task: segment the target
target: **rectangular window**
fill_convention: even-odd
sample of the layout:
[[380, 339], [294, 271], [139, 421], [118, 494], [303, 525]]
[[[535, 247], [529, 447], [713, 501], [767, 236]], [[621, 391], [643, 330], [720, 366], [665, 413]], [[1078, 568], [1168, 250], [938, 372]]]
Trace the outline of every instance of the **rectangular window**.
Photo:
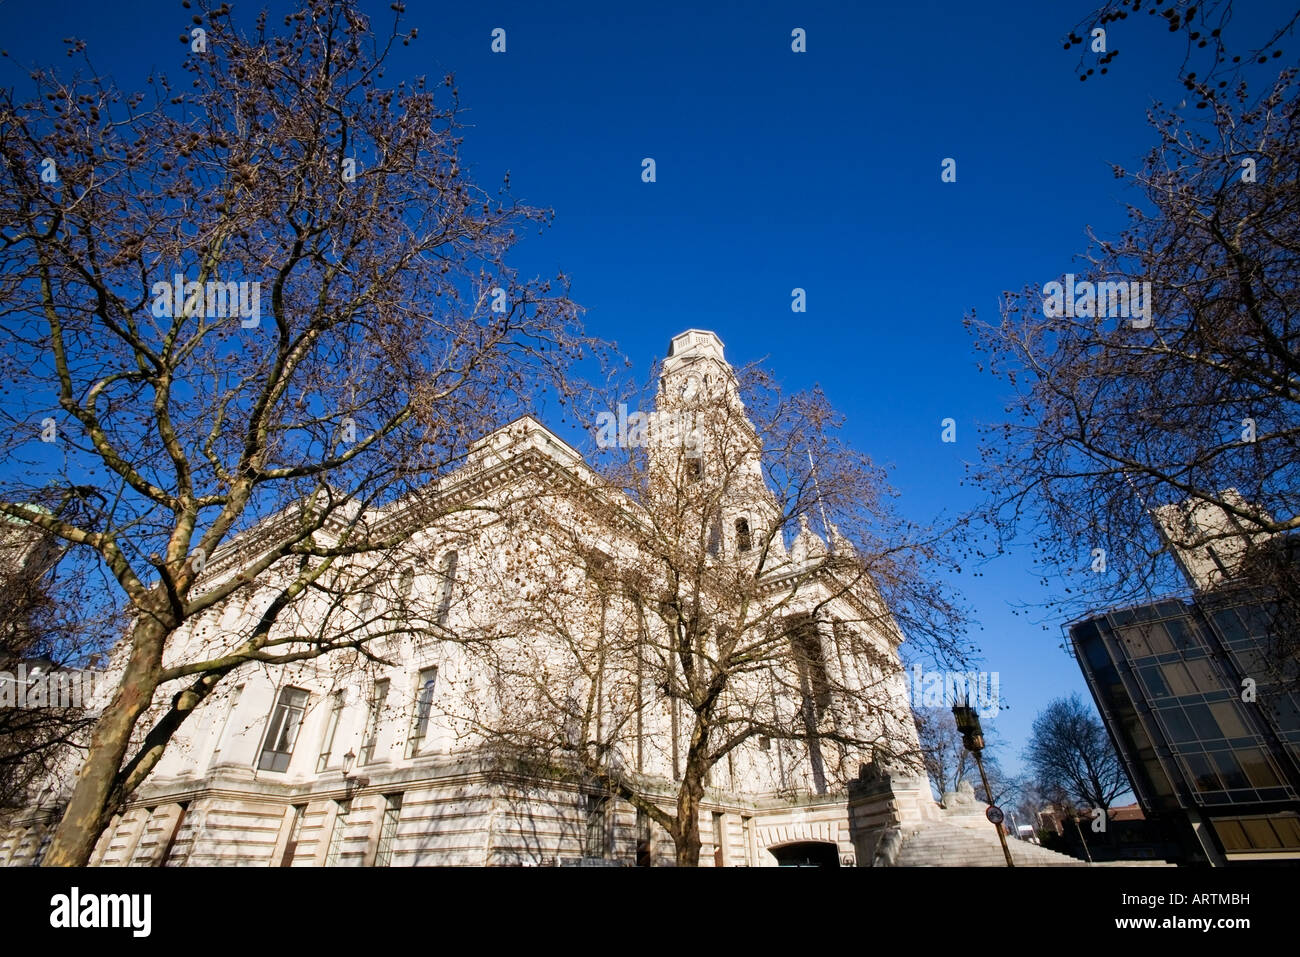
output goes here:
[[715, 558], [719, 556], [722, 542], [722, 528], [720, 512], [715, 512], [710, 520], [708, 533], [707, 546], [707, 551], [710, 556]]
[[1274, 773], [1267, 758], [1262, 750], [1257, 748], [1248, 748], [1236, 751], [1236, 756], [1253, 786], [1257, 788], [1267, 788], [1279, 786], [1280, 782]]
[[1216, 722], [1222, 731], [1223, 735], [1228, 739], [1250, 736], [1250, 732], [1243, 721], [1236, 705], [1232, 700], [1212, 703], [1209, 706]]
[[329, 867], [337, 866], [339, 862], [348, 822], [351, 811], [351, 800], [337, 801], [337, 810], [326, 858], [325, 865]]
[[1227, 790], [1242, 789], [1251, 787], [1232, 752], [1226, 751], [1214, 751], [1210, 755]]
[[1210, 694], [1224, 689], [1224, 685], [1219, 679], [1210, 660], [1206, 657], [1185, 662], [1188, 673], [1197, 691], [1206, 694]]
[[1273, 817], [1271, 822], [1280, 839], [1282, 847], [1294, 849], [1300, 848], [1300, 821], [1293, 817]]
[[1176, 706], [1158, 709], [1157, 713], [1167, 729], [1168, 737], [1172, 742], [1181, 744], [1195, 740], [1196, 736], [1189, 721], [1181, 708]]
[[712, 812], [714, 855], [714, 863], [716, 867], [724, 867], [726, 863], [726, 828], [724, 815], [720, 812]]
[[1189, 703], [1184, 706], [1184, 712], [1187, 716], [1198, 739], [1202, 741], [1213, 741], [1223, 737], [1223, 733], [1215, 721], [1212, 712], [1205, 704]]
[[[831, 703], [831, 684], [826, 667], [824, 652], [816, 620], [804, 614], [793, 619], [789, 631], [802, 692], [805, 699], [805, 706], [819, 721]], [[809, 728], [809, 734], [813, 733], [815, 729]]]
[[291, 866], [297, 849], [307, 805], [301, 804], [292, 806], [292, 816], [288, 838], [285, 847], [279, 866], [286, 867]]
[[286, 686], [281, 691], [278, 703], [272, 714], [258, 764], [258, 768], [265, 771], [282, 772], [287, 770], [306, 709], [309, 694], [306, 690]]
[[585, 857], [604, 859], [609, 856], [608, 819], [608, 798], [603, 795], [586, 795], [586, 814]]
[[442, 581], [437, 614], [437, 623], [440, 627], [445, 625], [448, 618], [453, 597], [458, 560], [458, 551], [453, 549], [447, 552], [443, 557], [441, 564], [440, 574]]
[[1238, 851], [1250, 849], [1250, 843], [1238, 821], [1229, 819], [1211, 821], [1226, 851]]
[[641, 867], [651, 866], [653, 862], [652, 827], [650, 816], [643, 810], [638, 808], [636, 816], [636, 831], [637, 835], [636, 852], [636, 866]]
[[1121, 630], [1122, 641], [1128, 656], [1131, 660], [1150, 656], [1152, 652], [1147, 641], [1147, 628], [1144, 622]]
[[343, 710], [345, 706], [346, 696], [342, 690], [334, 692], [331, 698], [331, 707], [322, 739], [321, 749], [317, 764], [317, 773], [325, 771], [329, 764], [335, 739]]
[[1249, 637], [1235, 611], [1230, 608], [1214, 613], [1213, 620], [1218, 627], [1224, 642], [1230, 645], [1249, 641]]
[[437, 668], [433, 667], [420, 671], [418, 678], [412, 728], [408, 739], [407, 757], [411, 757], [419, 753], [427, 736], [430, 714], [437, 674]]
[[391, 866], [392, 851], [398, 827], [403, 796], [399, 794], [386, 795], [386, 803], [382, 821], [378, 846], [374, 866], [379, 867]]
[[1164, 622], [1175, 649], [1181, 652], [1190, 653], [1200, 650], [1203, 646], [1191, 622], [1182, 618], [1174, 618]]
[[1168, 687], [1173, 695], [1178, 697], [1198, 693], [1184, 664], [1180, 662], [1172, 662], [1160, 666], [1161, 673]]
[[1207, 756], [1201, 753], [1192, 753], [1183, 755], [1182, 759], [1194, 788], [1199, 792], [1210, 792], [1222, 790], [1222, 785], [1213, 769]]
[[1270, 826], [1267, 820], [1258, 818], [1241, 819], [1241, 825], [1244, 830], [1252, 848], [1263, 850], [1274, 850], [1282, 847], [1276, 833]]
[[382, 714], [385, 706], [389, 688], [389, 679], [380, 679], [375, 682], [369, 704], [369, 710], [364, 740], [359, 760], [360, 765], [367, 765], [374, 761], [376, 748], [380, 731], [382, 726]]
[[1144, 636], [1151, 653], [1156, 655], [1169, 653], [1175, 650], [1166, 627], [1166, 623], [1158, 622], [1150, 622], [1145, 624]]
[[230, 723], [240, 700], [244, 688], [242, 684], [235, 687], [230, 695], [229, 704], [216, 739], [216, 743], [211, 760], [211, 764], [215, 765], [223, 749], [228, 743], [228, 737], [230, 733]]

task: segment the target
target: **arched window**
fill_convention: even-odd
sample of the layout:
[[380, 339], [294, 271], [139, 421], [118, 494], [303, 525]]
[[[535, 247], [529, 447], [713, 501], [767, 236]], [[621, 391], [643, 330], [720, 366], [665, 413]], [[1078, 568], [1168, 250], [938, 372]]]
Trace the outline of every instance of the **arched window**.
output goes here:
[[735, 520], [735, 530], [736, 534], [738, 551], [746, 552], [752, 549], [752, 539], [749, 524], [747, 518], [742, 517]]

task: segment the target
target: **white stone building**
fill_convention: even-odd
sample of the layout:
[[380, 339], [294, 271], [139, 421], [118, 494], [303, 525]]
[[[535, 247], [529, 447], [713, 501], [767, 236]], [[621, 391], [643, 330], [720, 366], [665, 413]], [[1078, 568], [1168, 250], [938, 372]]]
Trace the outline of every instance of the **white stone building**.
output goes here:
[[[464, 466], [437, 483], [438, 518], [425, 523], [417, 495], [367, 516], [372, 528], [406, 529], [401, 559], [361, 558], [345, 574], [377, 584], [318, 596], [277, 627], [312, 635], [320, 625], [307, 620], [332, 601], [330, 628], [357, 627], [377, 661], [333, 654], [286, 665], [242, 664], [184, 724], [157, 767], [97, 844], [93, 864], [290, 866], [672, 864], [673, 842], [641, 812], [578, 775], [536, 775], [492, 746], [483, 730], [506, 700], [462, 643], [448, 638], [502, 629], [512, 611], [549, 600], [566, 587], [562, 574], [534, 561], [521, 580], [509, 557], [518, 529], [498, 520], [502, 501], [541, 500], [557, 487], [580, 485], [594, 474], [575, 450], [531, 417], [523, 417], [477, 442]], [[926, 825], [943, 826], [927, 778], [877, 766], [868, 750], [756, 736], [715, 767], [701, 805], [702, 865], [755, 866], [795, 862], [850, 864], [892, 863], [902, 842]], [[843, 686], [871, 679], [882, 698], [879, 716], [834, 700], [772, 701], [773, 715], [798, 715], [909, 751], [917, 746], [901, 674], [869, 675], [848, 641], [865, 642], [897, 666], [901, 632], [886, 626], [864, 635], [841, 623], [877, 619], [882, 611], [868, 586], [829, 599], [832, 556], [848, 543], [822, 539], [806, 521], [791, 541], [777, 534], [769, 594], [780, 596], [797, 575], [804, 591], [790, 613], [819, 607], [809, 654]], [[638, 671], [633, 692], [639, 708], [612, 744], [611, 760], [664, 808], [673, 805], [685, 734], [669, 697], [650, 706]], [[714, 390], [733, 411], [731, 370], [714, 333], [691, 330], [673, 338], [658, 401]], [[707, 549], [714, 560], [742, 562], [774, 514], [756, 464], [718, 515]], [[169, 653], [173, 659], [215, 652], [259, 614], [262, 592], [254, 590], [190, 627]], [[38, 858], [63, 795], [56, 785], [31, 810], [0, 821], [0, 863], [23, 864]], [[239, 573], [282, 519], [273, 517], [216, 553], [205, 570], [204, 588]], [[543, 508], [555, 527], [523, 543], [525, 552], [546, 536], [585, 526], [567, 497]], [[635, 536], [611, 525], [593, 547], [611, 558], [635, 552]], [[624, 693], [612, 685], [598, 695], [612, 725]], [[531, 637], [516, 646], [519, 666], [545, 642]], [[705, 440], [703, 473], [713, 452]], [[978, 840], [996, 842], [990, 828]]]

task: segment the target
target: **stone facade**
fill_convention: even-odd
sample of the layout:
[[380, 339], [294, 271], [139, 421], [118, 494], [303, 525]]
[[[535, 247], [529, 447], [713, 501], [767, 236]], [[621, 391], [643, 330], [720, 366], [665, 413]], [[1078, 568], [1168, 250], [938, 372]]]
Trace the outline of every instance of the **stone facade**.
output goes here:
[[[541, 770], [495, 747], [477, 731], [478, 702], [492, 697], [461, 646], [399, 631], [371, 639], [378, 661], [342, 673], [331, 657], [275, 666], [243, 665], [184, 724], [157, 767], [98, 843], [92, 863], [104, 865], [212, 865], [273, 866], [671, 864], [672, 840], [627, 803], [554, 766]], [[927, 778], [883, 769], [870, 754], [844, 748], [813, 754], [806, 742], [753, 740], [716, 766], [700, 807], [702, 866], [769, 866], [802, 852], [821, 862], [863, 866], [891, 862], [879, 845], [887, 834], [939, 820]], [[527, 581], [511, 596], [481, 586], [501, 579], [499, 531], [471, 519], [508, 495], [582, 481], [588, 469], [576, 450], [528, 416], [476, 442], [465, 465], [438, 484], [439, 500], [466, 506], [453, 516], [422, 524], [416, 507], [402, 504], [376, 513], [373, 523], [409, 526], [408, 555], [394, 591], [376, 590], [377, 602], [427, 595], [430, 627], [468, 633], [488, 619], [500, 622], [502, 601], [528, 601]], [[672, 808], [682, 732], [667, 701], [637, 724], [615, 755], [660, 807]], [[726, 391], [735, 387], [716, 335], [692, 329], [674, 338], [660, 390], [661, 402], [704, 388]], [[53, 785], [33, 807], [0, 820], [0, 863], [16, 865], [37, 861], [65, 790]], [[851, 605], [875, 600], [858, 594], [830, 598], [814, 583], [796, 608], [825, 606], [816, 631], [826, 662], [842, 684], [852, 684], [862, 665], [845, 657], [841, 633], [830, 622], [863, 618]], [[173, 643], [172, 660], [203, 653], [258, 616], [261, 593], [255, 590], [189, 626]], [[900, 675], [880, 681], [881, 713], [906, 715], [871, 731], [862, 712], [833, 715], [858, 735], [914, 750], [917, 740]], [[729, 555], [738, 548], [735, 537], [774, 519], [757, 464], [720, 520], [718, 552]], [[779, 567], [771, 592], [780, 595], [780, 576], [813, 567], [844, 546], [832, 526], [824, 539], [805, 522], [789, 544], [778, 535]], [[272, 535], [278, 516], [214, 554], [201, 585], [212, 588], [240, 572], [257, 554], [259, 534]], [[859, 636], [896, 665], [902, 636], [895, 627]], [[604, 544], [611, 553], [630, 547], [623, 531], [610, 527]], [[560, 529], [578, 520], [557, 504], [552, 519]], [[799, 705], [773, 701], [777, 710]]]

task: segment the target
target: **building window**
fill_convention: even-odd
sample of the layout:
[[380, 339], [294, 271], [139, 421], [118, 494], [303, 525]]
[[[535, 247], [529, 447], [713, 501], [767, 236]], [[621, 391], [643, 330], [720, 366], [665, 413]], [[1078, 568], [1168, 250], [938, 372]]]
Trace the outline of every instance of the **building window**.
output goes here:
[[399, 794], [386, 795], [386, 803], [381, 826], [378, 846], [374, 866], [379, 867], [386, 867], [391, 865], [393, 844], [397, 833], [403, 796]]
[[328, 848], [325, 865], [329, 867], [337, 866], [339, 862], [348, 822], [351, 811], [351, 801], [347, 800], [337, 801], [337, 810]]
[[398, 589], [399, 595], [404, 598], [409, 596], [412, 589], [414, 574], [414, 569], [410, 567], [406, 567], [400, 574]]
[[747, 519], [742, 517], [735, 520], [735, 527], [738, 551], [743, 552], [751, 551], [752, 546], [752, 538], [749, 524]]
[[292, 864], [300, 837], [307, 804], [292, 805], [292, 815], [288, 837], [281, 860], [280, 866], [287, 867]]
[[724, 814], [720, 812], [712, 812], [714, 855], [714, 861], [715, 867], [725, 867], [727, 862], [726, 847], [726, 823]]
[[231, 693], [228, 708], [222, 721], [211, 760], [211, 764], [215, 765], [223, 749], [228, 742], [228, 736], [230, 732], [230, 722], [241, 698], [244, 686], [242, 684], [235, 687]]
[[258, 765], [259, 770], [278, 772], [285, 772], [288, 768], [294, 746], [304, 716], [309, 695], [307, 691], [291, 687], [286, 687], [281, 690], [278, 703], [272, 714]]
[[332, 704], [322, 739], [321, 749], [317, 764], [317, 773], [325, 771], [329, 764], [333, 746], [345, 704], [346, 694], [341, 690], [335, 692], [331, 697]]
[[653, 866], [653, 844], [652, 823], [648, 814], [642, 809], [638, 809], [636, 816], [636, 832], [637, 836], [636, 849], [636, 866], [641, 867]]
[[1275, 851], [1283, 849], [1292, 850], [1300, 849], [1300, 822], [1289, 816], [1278, 816], [1273, 818], [1262, 817], [1222, 818], [1211, 821], [1226, 851]]
[[700, 481], [703, 476], [703, 464], [702, 455], [698, 452], [687, 457], [686, 462], [686, 469], [687, 479], [689, 483], [694, 483]]
[[831, 702], [831, 688], [816, 620], [806, 615], [795, 618], [789, 633], [793, 648], [802, 696], [801, 709], [815, 791], [819, 794], [826, 794], [826, 786], [819, 725]]
[[831, 704], [831, 682], [826, 668], [824, 652], [816, 620], [809, 616], [798, 616], [792, 623], [789, 633], [794, 653], [795, 662], [804, 698], [816, 719], [820, 720]]
[[1274, 772], [1265, 752], [1259, 748], [1243, 748], [1234, 752], [1235, 758], [1244, 770], [1250, 781], [1250, 786], [1257, 788], [1266, 788], [1279, 787], [1282, 783]]
[[442, 580], [437, 613], [437, 625], [445, 626], [450, 610], [453, 595], [458, 559], [458, 550], [452, 549], [444, 555], [440, 564], [440, 575]]
[[437, 667], [430, 667], [419, 672], [412, 727], [408, 740], [407, 757], [417, 755], [421, 749], [428, 730], [429, 720], [437, 674]]
[[382, 713], [385, 706], [389, 688], [389, 679], [380, 679], [374, 683], [369, 703], [367, 722], [359, 762], [362, 766], [373, 762], [379, 734], [382, 723]]
[[607, 796], [590, 794], [586, 796], [586, 828], [584, 853], [586, 857], [604, 859], [609, 857], [610, 847], [608, 820], [609, 800]]
[[710, 521], [708, 537], [707, 550], [709, 555], [716, 558], [719, 554], [721, 550], [722, 538], [722, 523], [720, 513], [715, 512]]

